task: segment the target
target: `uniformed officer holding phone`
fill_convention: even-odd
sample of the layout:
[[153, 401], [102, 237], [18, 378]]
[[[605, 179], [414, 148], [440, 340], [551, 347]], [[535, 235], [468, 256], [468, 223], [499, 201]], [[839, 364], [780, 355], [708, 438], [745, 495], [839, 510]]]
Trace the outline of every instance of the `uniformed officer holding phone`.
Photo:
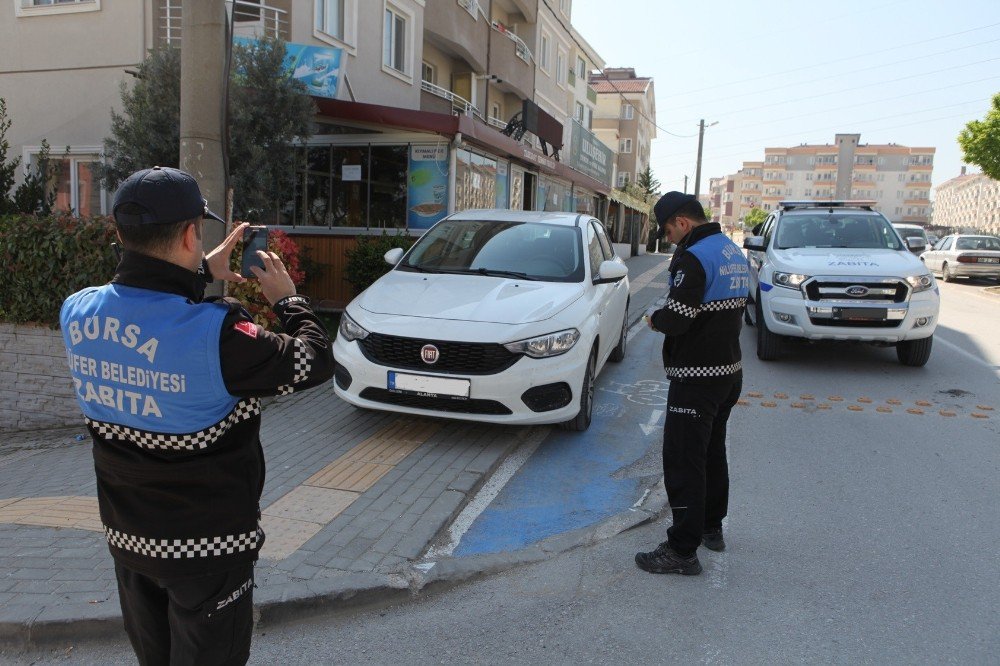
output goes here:
[[266, 249], [266, 235], [258, 230], [248, 247], [260, 264], [247, 266], [288, 334], [274, 334], [257, 326], [236, 299], [203, 299], [205, 284], [214, 278], [242, 283], [246, 278], [229, 269], [229, 257], [248, 225], [238, 225], [218, 247], [204, 255], [201, 225], [222, 222], [208, 207], [194, 178], [178, 169], [155, 167], [132, 174], [115, 192], [113, 214], [124, 253], [112, 282], [75, 293], [63, 303], [60, 320], [78, 400], [92, 438], [100, 514], [115, 567], [125, 628], [141, 664], [243, 664], [248, 659], [252, 626], [253, 567], [265, 538], [259, 523], [265, 464], [259, 434], [262, 397], [303, 390], [326, 382], [334, 374], [330, 339], [305, 298], [299, 295], [280, 258]]

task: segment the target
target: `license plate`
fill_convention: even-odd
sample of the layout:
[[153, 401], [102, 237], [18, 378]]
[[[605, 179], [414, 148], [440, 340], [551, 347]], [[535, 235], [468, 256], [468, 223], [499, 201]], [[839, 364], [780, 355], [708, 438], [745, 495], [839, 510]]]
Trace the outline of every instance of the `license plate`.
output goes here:
[[978, 258], [978, 263], [1000, 263], [1000, 257], [982, 257]]
[[469, 398], [471, 382], [467, 379], [449, 378], [433, 376], [417, 375], [388, 371], [387, 376], [387, 389], [392, 392], [418, 395], [426, 397], [443, 397], [461, 400]]
[[887, 317], [887, 308], [834, 308], [833, 314], [835, 319], [853, 321], [885, 321]]

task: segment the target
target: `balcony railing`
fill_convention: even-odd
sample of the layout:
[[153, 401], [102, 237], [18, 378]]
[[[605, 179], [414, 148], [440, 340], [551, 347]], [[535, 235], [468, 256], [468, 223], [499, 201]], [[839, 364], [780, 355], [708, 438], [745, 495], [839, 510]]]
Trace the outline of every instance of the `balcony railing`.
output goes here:
[[494, 20], [491, 24], [493, 29], [505, 36], [515, 43], [515, 52], [521, 59], [530, 64], [534, 59], [530, 50], [526, 44], [515, 34], [509, 31], [505, 25], [498, 21]]
[[503, 130], [507, 128], [507, 123], [497, 118], [491, 116], [487, 120], [488, 124], [498, 129]]
[[[287, 40], [289, 32], [289, 18], [285, 10], [260, 3], [243, 0], [225, 0], [233, 16], [236, 31], [268, 36]], [[182, 10], [183, 0], [163, 0], [160, 14], [158, 18], [165, 44], [179, 47], [181, 43]]]
[[453, 112], [458, 115], [474, 116], [486, 121], [480, 111], [467, 100], [451, 91], [426, 81], [421, 81], [421, 89], [428, 93], [445, 99], [451, 102]]

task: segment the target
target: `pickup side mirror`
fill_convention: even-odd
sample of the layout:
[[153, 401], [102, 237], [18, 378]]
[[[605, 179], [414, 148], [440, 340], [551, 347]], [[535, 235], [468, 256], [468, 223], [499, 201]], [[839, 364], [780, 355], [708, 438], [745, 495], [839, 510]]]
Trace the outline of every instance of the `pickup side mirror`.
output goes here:
[[601, 263], [598, 270], [598, 274], [593, 279], [594, 284], [602, 284], [618, 282], [628, 275], [628, 269], [624, 264], [616, 261], [606, 260]]
[[755, 251], [766, 251], [766, 243], [764, 238], [760, 236], [751, 236], [744, 239], [743, 245], [744, 249]]
[[751, 231], [752, 235], [756, 236], [760, 234], [761, 231], [764, 224], [763, 222], [759, 223], [753, 227]]
[[397, 265], [401, 259], [404, 253], [404, 250], [400, 248], [393, 248], [386, 252], [383, 256], [385, 262], [392, 266]]

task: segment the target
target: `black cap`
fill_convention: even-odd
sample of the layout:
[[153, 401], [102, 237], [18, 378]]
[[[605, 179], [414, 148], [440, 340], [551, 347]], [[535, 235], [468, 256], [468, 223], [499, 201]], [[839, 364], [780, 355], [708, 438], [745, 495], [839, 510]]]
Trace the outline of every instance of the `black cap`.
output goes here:
[[685, 203], [698, 201], [695, 196], [675, 191], [671, 191], [663, 195], [654, 206], [654, 214], [658, 224], [662, 225], [674, 215]]
[[[207, 201], [202, 195], [196, 181], [190, 174], [174, 168], [156, 166], [132, 173], [117, 189], [113, 203], [113, 214], [118, 225], [163, 224], [176, 223], [201, 217], [224, 222], [223, 218], [209, 210]], [[118, 208], [124, 204], [134, 204], [143, 209], [142, 213], [121, 213]]]

